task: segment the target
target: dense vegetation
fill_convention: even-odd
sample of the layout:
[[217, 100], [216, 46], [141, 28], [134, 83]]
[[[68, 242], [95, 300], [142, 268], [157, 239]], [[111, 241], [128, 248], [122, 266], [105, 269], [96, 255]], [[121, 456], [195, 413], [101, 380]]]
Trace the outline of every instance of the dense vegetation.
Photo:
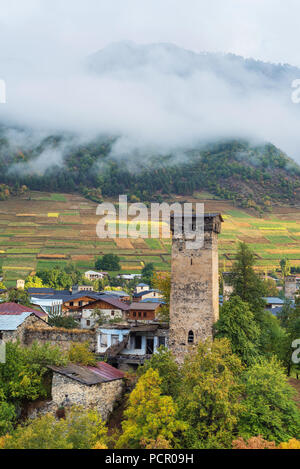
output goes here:
[[[300, 198], [300, 168], [282, 152], [271, 144], [252, 146], [247, 141], [235, 140], [222, 142], [204, 146], [200, 149], [182, 151], [179, 159], [176, 155], [145, 155], [127, 164], [110, 155], [112, 145], [117, 139], [101, 139], [85, 145], [76, 145], [66, 137], [58, 136], [50, 137], [27, 149], [12, 147], [4, 131], [0, 129], [0, 181], [3, 185], [0, 191], [0, 197], [7, 197], [10, 191], [15, 192], [26, 187], [33, 190], [42, 190], [70, 192], [80, 191], [83, 195], [97, 201], [104, 197], [114, 197], [124, 193], [130, 194], [132, 201], [160, 200], [173, 194], [190, 195], [199, 190], [206, 190], [218, 197], [235, 200], [242, 207], [267, 208], [271, 201], [292, 201]], [[51, 166], [43, 172], [34, 163], [37, 157], [46, 151], [56, 151], [60, 156], [61, 164]]]

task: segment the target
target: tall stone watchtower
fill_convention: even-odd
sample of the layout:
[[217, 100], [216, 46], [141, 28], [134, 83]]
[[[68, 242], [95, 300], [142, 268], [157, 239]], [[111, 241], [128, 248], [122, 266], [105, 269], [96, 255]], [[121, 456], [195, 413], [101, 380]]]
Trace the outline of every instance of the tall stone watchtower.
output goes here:
[[202, 248], [187, 249], [185, 233], [180, 238], [174, 237], [174, 219], [171, 218], [172, 244], [171, 275], [170, 316], [169, 347], [174, 354], [178, 362], [182, 362], [185, 354], [191, 345], [212, 337], [212, 326], [219, 318], [219, 293], [218, 270], [218, 235], [221, 230], [222, 215], [215, 213], [206, 213], [204, 217], [204, 240]]

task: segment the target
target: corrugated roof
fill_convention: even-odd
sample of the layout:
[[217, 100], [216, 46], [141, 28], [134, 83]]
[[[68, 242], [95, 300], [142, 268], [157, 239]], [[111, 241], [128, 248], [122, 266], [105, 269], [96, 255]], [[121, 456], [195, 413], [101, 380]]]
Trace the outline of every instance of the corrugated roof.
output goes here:
[[39, 311], [30, 307], [26, 306], [16, 303], [11, 302], [8, 302], [4, 303], [0, 303], [0, 315], [18, 315], [23, 313], [26, 312], [34, 313], [35, 314], [39, 317], [43, 317], [47, 316], [47, 314], [41, 311]]
[[280, 299], [282, 298], [274, 297], [263, 297], [263, 298], [267, 303], [280, 304], [284, 304], [284, 300]]
[[11, 314], [5, 315], [0, 315], [0, 330], [3, 331], [13, 331], [17, 329], [25, 320], [28, 317], [34, 313], [28, 312], [23, 312], [23, 313], [12, 315]]
[[155, 311], [160, 305], [159, 303], [151, 302], [134, 302], [130, 304], [130, 310], [138, 311], [145, 310], [151, 311]]
[[120, 310], [125, 311], [129, 310], [129, 306], [126, 303], [122, 302], [116, 298], [113, 297], [108, 295], [101, 295], [95, 301], [83, 306], [77, 308], [80, 310], [87, 309], [89, 309], [89, 305], [90, 306], [94, 305], [97, 301], [104, 301], [104, 302], [109, 304]]
[[103, 362], [97, 362], [96, 367], [88, 366], [83, 366], [71, 363], [65, 367], [59, 366], [48, 366], [51, 370], [88, 386], [112, 381], [117, 379], [121, 379], [124, 377], [124, 373], [108, 364]]

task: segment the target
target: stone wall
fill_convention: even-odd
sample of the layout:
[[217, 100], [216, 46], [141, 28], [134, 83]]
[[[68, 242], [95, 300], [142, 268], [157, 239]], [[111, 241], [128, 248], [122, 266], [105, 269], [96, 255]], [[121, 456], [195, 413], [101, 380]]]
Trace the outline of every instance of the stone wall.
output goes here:
[[22, 344], [26, 343], [27, 328], [33, 327], [37, 327], [41, 330], [47, 330], [51, 329], [51, 326], [33, 314], [26, 318], [24, 322], [14, 331], [2, 331], [2, 340], [5, 342], [12, 341], [14, 342], [18, 340]]
[[65, 376], [54, 372], [52, 382], [52, 406], [58, 408], [64, 400], [67, 394], [70, 401], [70, 405], [79, 405], [84, 407], [85, 409], [92, 408], [98, 411], [102, 415], [103, 420], [107, 420], [116, 403], [122, 396], [124, 388], [124, 383], [122, 379], [112, 381], [95, 385], [87, 386]]
[[172, 244], [171, 275], [170, 316], [170, 327], [169, 346], [178, 362], [183, 362], [184, 354], [189, 350], [188, 333], [192, 331], [195, 344], [212, 337], [213, 324], [218, 320], [219, 314], [218, 256], [218, 234], [221, 228], [221, 221], [220, 216], [205, 218], [204, 241], [203, 247], [196, 249], [187, 249], [184, 235], [179, 239], [173, 237]]
[[36, 341], [40, 343], [48, 343], [59, 346], [62, 350], [67, 351], [69, 350], [72, 343], [81, 343], [88, 342], [90, 345], [90, 350], [95, 353], [96, 349], [96, 332], [94, 331], [71, 329], [70, 330], [61, 328], [51, 327], [47, 329], [42, 328], [32, 326], [34, 327], [27, 327], [25, 331], [25, 336], [24, 341], [25, 345], [29, 345]]

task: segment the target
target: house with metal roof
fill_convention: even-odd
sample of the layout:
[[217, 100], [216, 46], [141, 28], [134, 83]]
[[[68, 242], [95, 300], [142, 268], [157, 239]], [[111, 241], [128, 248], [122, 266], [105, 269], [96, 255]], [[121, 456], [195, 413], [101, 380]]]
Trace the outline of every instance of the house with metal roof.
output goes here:
[[110, 295], [102, 294], [93, 301], [78, 308], [78, 312], [81, 313], [81, 328], [88, 329], [95, 327], [97, 320], [95, 313], [96, 309], [108, 320], [119, 320], [126, 319], [126, 312], [129, 311], [129, 305], [124, 302], [119, 300], [119, 298]]
[[50, 328], [47, 322], [33, 312], [29, 311], [19, 312], [15, 314], [11, 312], [7, 313], [0, 312], [0, 340], [5, 342], [10, 341], [16, 341], [18, 340], [22, 343], [24, 343], [25, 331], [28, 326], [38, 325], [39, 328]]
[[92, 408], [100, 412], [103, 420], [107, 420], [114, 407], [117, 400], [121, 398], [124, 390], [124, 373], [105, 362], [98, 362], [93, 366], [83, 366], [75, 364], [70, 364], [64, 367], [60, 366], [48, 366], [52, 373], [52, 383], [51, 387], [52, 403], [52, 409], [54, 410], [66, 405], [66, 401], [71, 407], [72, 405], [83, 406], [85, 409]]

